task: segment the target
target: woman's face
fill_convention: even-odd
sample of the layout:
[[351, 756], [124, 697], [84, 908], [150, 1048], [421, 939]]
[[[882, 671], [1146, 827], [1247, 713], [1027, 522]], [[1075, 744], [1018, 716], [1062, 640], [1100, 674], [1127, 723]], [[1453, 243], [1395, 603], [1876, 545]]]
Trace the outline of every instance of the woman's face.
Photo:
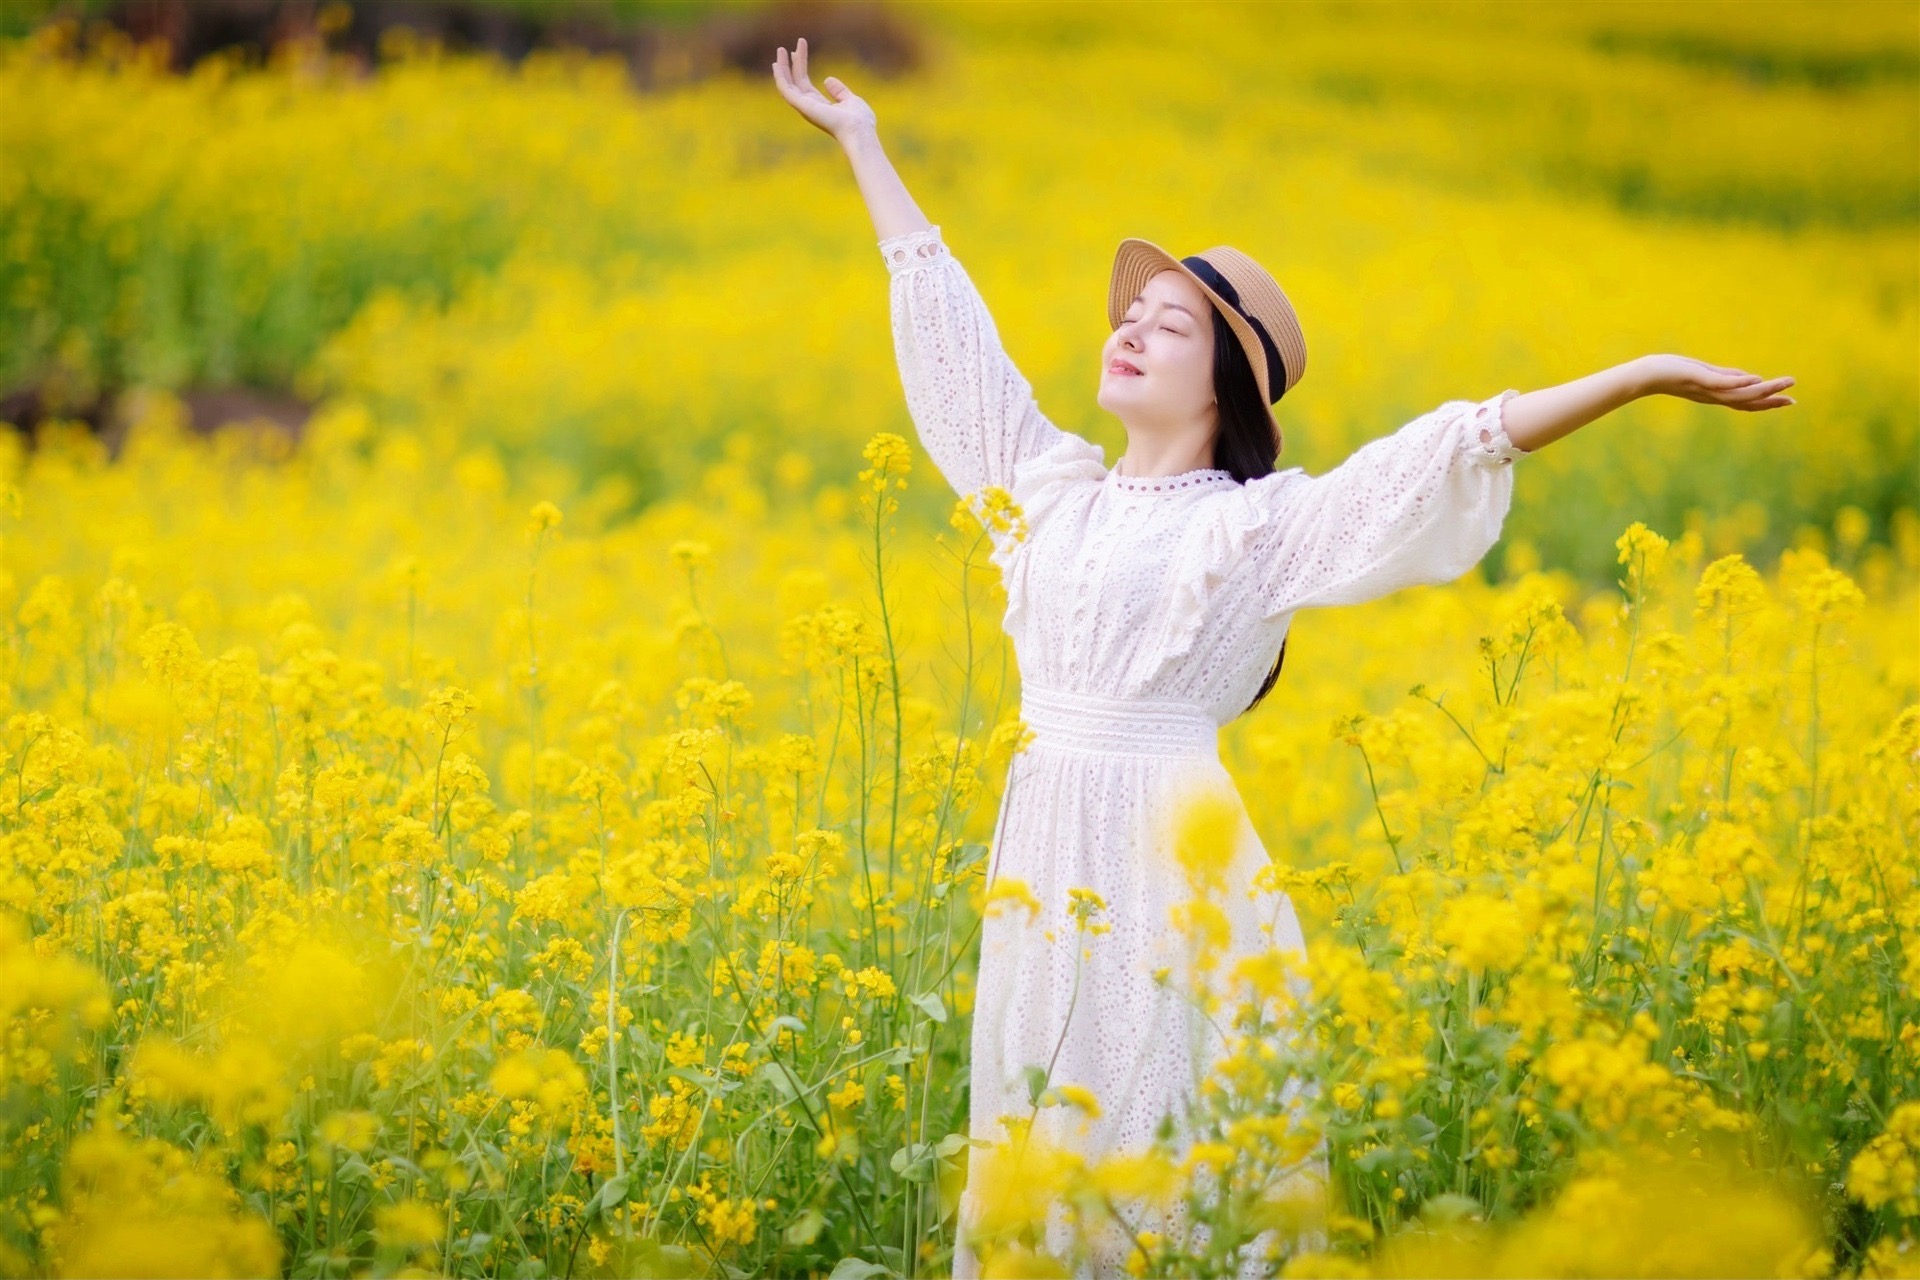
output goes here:
[[1182, 272], [1168, 268], [1153, 275], [1127, 309], [1124, 320], [1102, 346], [1102, 373], [1096, 402], [1130, 426], [1151, 429], [1210, 423], [1214, 403], [1212, 305], [1203, 291]]

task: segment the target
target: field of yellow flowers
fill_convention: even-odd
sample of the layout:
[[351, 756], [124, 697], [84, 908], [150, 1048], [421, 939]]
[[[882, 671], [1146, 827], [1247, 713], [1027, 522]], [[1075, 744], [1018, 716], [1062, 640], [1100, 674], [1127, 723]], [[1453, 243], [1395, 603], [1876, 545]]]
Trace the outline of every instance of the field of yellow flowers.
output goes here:
[[[1798, 377], [1801, 405], [1755, 418], [1680, 404], [1638, 404], [1528, 462], [1490, 574], [1299, 620], [1276, 692], [1223, 736], [1223, 751], [1309, 936], [1311, 998], [1293, 1002], [1279, 954], [1193, 990], [1235, 1047], [1196, 1098], [1191, 1144], [1094, 1164], [1040, 1142], [969, 1146], [964, 1090], [974, 951], [984, 913], [1036, 908], [1017, 883], [981, 884], [1002, 777], [1022, 742], [1016, 677], [981, 523], [1013, 514], [955, 507], [913, 448], [886, 337], [884, 271], [843, 168], [761, 85], [727, 78], [639, 99], [605, 63], [540, 56], [517, 69], [405, 47], [370, 80], [334, 73], [317, 50], [169, 78], [138, 53], [56, 27], [0, 49], [0, 385], [33, 381], [56, 410], [114, 391], [131, 423], [116, 451], [71, 419], [0, 441], [0, 1275], [945, 1275], [963, 1179], [982, 1190], [981, 1252], [992, 1275], [1069, 1275], [1079, 1259], [1045, 1252], [1044, 1209], [1130, 1240], [1135, 1275], [1236, 1276], [1254, 1253], [1295, 1274], [1920, 1276], [1920, 495], [1916, 495], [1916, 42], [1890, 6], [1775, 8], [1731, 37], [1713, 6], [1362, 10], [1168, 6], [1148, 29], [1127, 6], [926, 7], [932, 62], [906, 81], [866, 86], [904, 175], [975, 275], [1053, 417], [1117, 448], [1090, 395], [1107, 261], [1118, 236], [1248, 245], [1289, 286], [1316, 348], [1288, 438], [1312, 470], [1443, 397], [1563, 380], [1644, 350], [1677, 349]], [[297, 440], [242, 424], [194, 434], [173, 391], [229, 380], [297, 388], [317, 406]], [[1200, 807], [1181, 847], [1201, 902], [1177, 922], [1207, 954], [1213, 821]], [[1283, 1168], [1324, 1137], [1334, 1176], [1325, 1199], [1295, 1197]], [[1107, 1102], [1038, 1072], [1029, 1113]], [[1078, 901], [1070, 919], [1096, 947], [1104, 903]], [[1107, 163], [1117, 117], [1139, 163]]]

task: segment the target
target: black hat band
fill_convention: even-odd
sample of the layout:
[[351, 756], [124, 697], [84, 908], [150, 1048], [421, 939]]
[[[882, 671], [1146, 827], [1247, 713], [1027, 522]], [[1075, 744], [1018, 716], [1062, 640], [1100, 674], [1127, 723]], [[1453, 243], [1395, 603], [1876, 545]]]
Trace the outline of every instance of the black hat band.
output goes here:
[[1197, 255], [1191, 255], [1179, 260], [1226, 301], [1248, 322], [1258, 337], [1265, 352], [1269, 376], [1270, 402], [1277, 402], [1287, 386], [1285, 366], [1277, 346], [1260, 320], [1245, 309], [1234, 286], [1207, 260]]

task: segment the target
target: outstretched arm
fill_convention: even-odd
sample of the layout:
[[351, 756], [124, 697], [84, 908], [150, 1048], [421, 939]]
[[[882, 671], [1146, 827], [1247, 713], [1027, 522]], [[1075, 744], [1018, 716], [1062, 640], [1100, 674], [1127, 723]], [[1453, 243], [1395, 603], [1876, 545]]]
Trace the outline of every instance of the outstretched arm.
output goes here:
[[1244, 487], [1246, 539], [1263, 572], [1262, 605], [1269, 615], [1320, 605], [1358, 603], [1411, 584], [1448, 582], [1473, 566], [1497, 540], [1512, 497], [1512, 462], [1641, 396], [1664, 394], [1746, 410], [1763, 410], [1796, 403], [1782, 392], [1792, 377], [1770, 378], [1675, 355], [1649, 355], [1566, 383], [1524, 393], [1509, 389], [1482, 401], [1452, 400], [1360, 449], [1332, 471], [1313, 478], [1296, 467], [1254, 480]]
[[1413, 584], [1450, 582], [1474, 566], [1497, 539], [1512, 499], [1513, 463], [1524, 456], [1503, 425], [1504, 414], [1523, 397], [1510, 388], [1486, 399], [1450, 399], [1356, 450], [1336, 468], [1314, 477], [1297, 466], [1248, 481], [1239, 492], [1240, 506], [1228, 505], [1230, 542], [1240, 544], [1255, 567], [1261, 612], [1270, 617], [1304, 608], [1361, 603]]
[[1530, 453], [1638, 398], [1662, 393], [1749, 411], [1792, 405], [1796, 401], [1780, 393], [1795, 381], [1791, 376], [1766, 379], [1736, 368], [1717, 366], [1684, 356], [1655, 353], [1561, 384], [1521, 394], [1507, 400], [1503, 412], [1507, 435], [1513, 445]]

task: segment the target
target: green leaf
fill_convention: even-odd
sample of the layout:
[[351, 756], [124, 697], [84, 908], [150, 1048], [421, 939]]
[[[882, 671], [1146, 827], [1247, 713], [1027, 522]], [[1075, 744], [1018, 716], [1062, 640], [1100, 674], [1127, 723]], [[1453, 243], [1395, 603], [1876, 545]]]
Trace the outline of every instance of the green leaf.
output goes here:
[[648, 1280], [670, 1280], [706, 1275], [708, 1270], [699, 1264], [689, 1249], [680, 1245], [664, 1245], [650, 1238], [641, 1238], [621, 1248], [616, 1259], [619, 1269], [613, 1273]]
[[934, 1022], [944, 1024], [947, 1020], [947, 1011], [937, 992], [929, 992], [911, 998], [911, 1002], [927, 1014]]
[[874, 1277], [889, 1276], [893, 1274], [887, 1267], [855, 1257], [849, 1256], [840, 1260], [830, 1275], [829, 1280], [870, 1280]]
[[1429, 1198], [1421, 1205], [1419, 1213], [1422, 1218], [1434, 1223], [1447, 1223], [1485, 1218], [1485, 1211], [1481, 1203], [1472, 1197], [1455, 1193], [1442, 1193]]
[[988, 852], [988, 845], [980, 842], [970, 842], [962, 846], [957, 856], [949, 863], [948, 876], [957, 878], [957, 874], [985, 858]]
[[341, 1181], [370, 1182], [374, 1179], [372, 1170], [359, 1155], [348, 1155], [337, 1164], [338, 1177]]
[[807, 1024], [799, 1017], [788, 1014], [774, 1018], [768, 1025], [761, 1038], [762, 1043], [770, 1047], [776, 1044], [779, 1033], [782, 1029], [790, 1030], [797, 1036], [806, 1034]]
[[422, 1169], [413, 1162], [402, 1156], [390, 1154], [384, 1157], [393, 1167], [418, 1179], [425, 1180], [426, 1175]]
[[808, 1208], [801, 1215], [788, 1225], [783, 1234], [786, 1244], [803, 1245], [811, 1244], [819, 1235], [825, 1224], [826, 1218], [817, 1208]]
[[322, 1247], [311, 1251], [304, 1258], [304, 1266], [298, 1270], [300, 1274], [316, 1277], [346, 1276], [351, 1273], [352, 1259], [336, 1256], [332, 1247]]
[[936, 1154], [943, 1158], [951, 1156], [963, 1148], [969, 1145], [971, 1140], [965, 1132], [955, 1132], [943, 1137], [935, 1147]]
[[756, 1074], [764, 1079], [784, 1103], [793, 1103], [798, 1096], [798, 1089], [789, 1068], [777, 1062], [766, 1062], [761, 1065]]
[[626, 1191], [634, 1180], [623, 1173], [615, 1178], [609, 1178], [600, 1184], [598, 1192], [593, 1192], [593, 1199], [589, 1199], [585, 1214], [589, 1221], [593, 1221], [611, 1209], [617, 1209], [626, 1198]]
[[683, 1079], [698, 1086], [710, 1096], [718, 1091], [721, 1083], [715, 1076], [689, 1068], [680, 1066], [668, 1067], [665, 1074]]
[[909, 1182], [926, 1182], [933, 1176], [935, 1163], [931, 1145], [920, 1141], [901, 1148], [893, 1153], [890, 1164], [894, 1171]]
[[1033, 1065], [1023, 1068], [1023, 1075], [1027, 1085], [1031, 1105], [1038, 1106], [1040, 1096], [1047, 1087], [1048, 1075], [1046, 1069]]
[[475, 1256], [485, 1253], [494, 1240], [492, 1233], [476, 1232], [459, 1237], [450, 1247], [450, 1252], [456, 1256]]
[[1404, 1163], [1403, 1152], [1393, 1146], [1381, 1145], [1366, 1150], [1353, 1161], [1354, 1167], [1363, 1172], [1373, 1173], [1383, 1167], [1392, 1168]]

